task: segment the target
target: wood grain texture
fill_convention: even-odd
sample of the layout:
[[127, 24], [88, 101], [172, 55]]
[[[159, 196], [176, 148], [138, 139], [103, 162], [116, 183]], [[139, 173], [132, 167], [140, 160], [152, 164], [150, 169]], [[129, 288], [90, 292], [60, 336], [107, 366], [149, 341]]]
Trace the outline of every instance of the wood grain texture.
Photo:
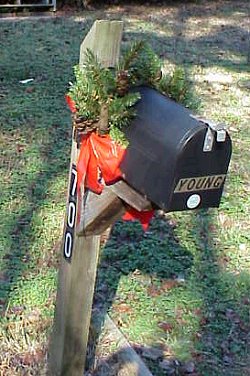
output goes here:
[[94, 235], [102, 234], [105, 230], [125, 213], [126, 209], [124, 203], [128, 204], [139, 211], [148, 210], [152, 209], [150, 200], [149, 201], [131, 187], [125, 182], [121, 180], [112, 185], [105, 187], [101, 195], [98, 195], [90, 191], [85, 196], [85, 198], [81, 205], [81, 209], [80, 220], [77, 227], [77, 234], [80, 236], [93, 234]]
[[[78, 236], [75, 227], [73, 232], [74, 236], [73, 250], [71, 258], [66, 259], [63, 254], [64, 244], [62, 244], [61, 259], [59, 274], [53, 332], [50, 343], [49, 350], [49, 366], [48, 375], [53, 376], [82, 376], [84, 371], [92, 303], [95, 283], [96, 272], [99, 252], [100, 236]], [[122, 28], [122, 21], [96, 21], [83, 42], [81, 46], [80, 59], [80, 63], [84, 62], [86, 48], [90, 48], [104, 66], [113, 66], [118, 61]], [[72, 138], [71, 162], [69, 176], [69, 182], [71, 178], [72, 166], [77, 164], [78, 151], [76, 142]], [[77, 210], [76, 217], [83, 222], [84, 212], [79, 213], [78, 204], [76, 203]], [[67, 203], [70, 197], [70, 187], [69, 190]], [[64, 239], [66, 228], [65, 224], [63, 240]], [[94, 200], [92, 204], [94, 210], [95, 204]], [[69, 210], [69, 203], [67, 207], [67, 213]], [[79, 204], [79, 198], [77, 200]]]
[[[110, 315], [106, 315], [105, 320], [103, 325], [104, 327], [104, 331], [108, 332], [108, 338], [110, 342], [116, 344], [116, 354], [120, 366], [118, 372], [119, 376], [153, 376], [142, 359], [141, 359], [122, 333], [117, 327], [109, 316]], [[95, 312], [94, 319], [93, 321], [102, 321], [101, 315], [99, 312]]]
[[80, 52], [80, 56], [79, 63], [81, 67], [84, 63], [86, 50], [89, 49], [95, 54], [98, 60], [103, 66], [108, 67], [114, 67], [118, 63], [120, 52], [120, 45], [122, 36], [123, 22], [119, 21], [97, 20], [94, 24], [84, 40], [81, 45]]
[[135, 190], [124, 181], [122, 180], [121, 180], [114, 184], [109, 187], [111, 191], [112, 191], [125, 202], [134, 208], [139, 211], [148, 210], [152, 209], [151, 202], [145, 197]]
[[82, 210], [83, 212], [80, 217], [81, 219], [77, 228], [77, 232], [78, 236], [89, 235], [91, 234], [100, 235], [112, 224], [117, 220], [125, 213], [125, 209], [124, 205], [122, 201], [109, 187], [105, 187], [101, 195], [98, 195], [90, 191], [87, 193], [84, 204], [82, 206]]

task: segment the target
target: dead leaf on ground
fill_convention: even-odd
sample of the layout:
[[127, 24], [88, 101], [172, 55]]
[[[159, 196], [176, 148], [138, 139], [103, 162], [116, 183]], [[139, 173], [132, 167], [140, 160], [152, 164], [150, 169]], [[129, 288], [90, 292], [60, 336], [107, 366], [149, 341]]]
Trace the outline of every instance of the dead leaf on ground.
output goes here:
[[41, 348], [38, 348], [31, 352], [27, 352], [19, 356], [20, 361], [23, 365], [30, 366], [34, 364], [40, 363], [44, 361], [45, 355], [45, 350]]
[[161, 295], [163, 291], [162, 290], [162, 289], [153, 285], [152, 285], [148, 287], [147, 292], [149, 296], [153, 297]]
[[171, 332], [173, 329], [173, 324], [172, 324], [168, 322], [160, 322], [157, 324], [159, 325], [157, 326], [166, 332]]
[[184, 325], [188, 322], [183, 318], [184, 314], [184, 310], [182, 308], [178, 307], [175, 312], [176, 316], [176, 322], [180, 325]]
[[26, 145], [24, 144], [17, 143], [16, 145], [16, 149], [17, 153], [22, 153], [25, 149]]
[[196, 332], [195, 334], [194, 332], [194, 338], [198, 340], [200, 340], [202, 338], [202, 334], [200, 332]]
[[28, 94], [30, 94], [34, 92], [35, 90], [35, 88], [33, 87], [29, 87], [27, 88], [26, 88], [25, 92]]
[[152, 285], [148, 287], [147, 292], [149, 296], [153, 297], [158, 296], [164, 293], [165, 292], [170, 290], [175, 287], [180, 285], [180, 282], [176, 279], [170, 279], [162, 282], [160, 287], [158, 286]]
[[200, 326], [204, 326], [208, 323], [208, 319], [205, 317], [201, 317], [200, 321], [199, 322]]
[[125, 303], [121, 303], [123, 304], [117, 304], [114, 309], [115, 309], [116, 312], [120, 313], [124, 313], [131, 312], [132, 308], [131, 310], [131, 306], [130, 306]]
[[245, 325], [247, 324], [241, 320], [240, 319], [239, 325], [240, 329], [244, 332], [249, 333], [250, 331], [250, 327], [249, 325]]
[[242, 304], [245, 305], [250, 305], [250, 299], [248, 297], [244, 297], [242, 300]]
[[197, 308], [193, 310], [193, 314], [197, 316], [202, 316], [202, 309], [201, 308]]
[[197, 351], [191, 351], [192, 358], [197, 362], [202, 362], [204, 357], [203, 354]]
[[20, 357], [21, 364], [22, 363], [24, 365], [30, 366], [35, 363], [34, 354], [32, 353], [26, 353], [24, 354]]
[[169, 290], [179, 285], [179, 284], [178, 280], [170, 279], [165, 281], [164, 281], [161, 286], [162, 290], [167, 291], [165, 290]]

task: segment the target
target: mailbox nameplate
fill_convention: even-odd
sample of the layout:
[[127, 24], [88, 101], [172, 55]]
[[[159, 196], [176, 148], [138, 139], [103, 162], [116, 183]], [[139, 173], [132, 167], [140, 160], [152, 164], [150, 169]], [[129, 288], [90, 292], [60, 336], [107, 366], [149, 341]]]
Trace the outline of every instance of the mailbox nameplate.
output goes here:
[[178, 193], [191, 192], [209, 190], [220, 189], [224, 183], [226, 178], [226, 177], [225, 173], [220, 175], [213, 175], [197, 177], [185, 178], [180, 178], [175, 188], [174, 193]]

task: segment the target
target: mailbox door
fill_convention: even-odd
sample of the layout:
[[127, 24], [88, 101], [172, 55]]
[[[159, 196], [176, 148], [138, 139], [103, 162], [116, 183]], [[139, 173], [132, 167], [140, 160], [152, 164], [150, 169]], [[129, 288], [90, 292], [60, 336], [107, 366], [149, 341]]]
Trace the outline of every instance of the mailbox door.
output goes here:
[[207, 130], [205, 125], [193, 138], [189, 140], [183, 148], [176, 165], [176, 172], [172, 195], [168, 210], [173, 211], [200, 208], [215, 207], [219, 206], [229, 164], [231, 155], [231, 141], [228, 133], [224, 142], [217, 142], [215, 137], [212, 150], [208, 152], [202, 151]]

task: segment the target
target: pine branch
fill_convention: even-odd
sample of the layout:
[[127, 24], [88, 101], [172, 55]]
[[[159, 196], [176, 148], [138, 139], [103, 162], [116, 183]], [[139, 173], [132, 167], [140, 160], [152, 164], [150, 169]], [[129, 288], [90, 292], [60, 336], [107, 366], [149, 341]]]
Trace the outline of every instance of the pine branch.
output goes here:
[[[155, 53], [152, 48], [143, 41], [140, 41], [133, 44], [131, 48], [127, 50], [121, 62], [115, 69], [103, 68], [91, 50], [86, 50], [86, 60], [81, 70], [78, 65], [74, 68], [76, 80], [75, 84], [71, 86], [69, 93], [70, 97], [75, 101], [77, 110], [77, 116], [81, 116], [81, 123], [92, 131], [99, 129], [100, 132], [110, 132], [112, 138], [121, 140], [124, 144], [124, 137], [123, 128], [129, 125], [133, 117], [136, 113], [133, 107], [140, 98], [140, 94], [137, 92], [130, 93], [129, 89], [134, 86], [144, 85], [148, 85], [167, 95], [177, 101], [189, 106], [193, 105], [194, 101], [184, 69], [178, 66], [172, 74], [161, 77], [161, 60]], [[89, 123], [96, 125], [89, 127]]]
[[95, 91], [98, 101], [103, 104], [107, 101], [110, 94], [115, 86], [114, 80], [114, 76], [110, 69], [101, 66], [96, 57], [91, 50], [87, 49], [85, 53], [86, 57], [85, 63], [83, 67], [84, 72], [92, 86], [92, 91]]
[[129, 69], [131, 65], [138, 57], [141, 52], [145, 46], [145, 42], [141, 40], [136, 42], [126, 51], [122, 60], [118, 67], [118, 70], [129, 70]]
[[140, 54], [136, 60], [134, 64], [131, 65], [130, 70], [131, 79], [134, 85], [147, 85], [154, 86], [155, 82], [160, 78], [161, 74], [161, 66], [162, 64], [160, 59], [148, 44], [145, 44]]
[[132, 107], [135, 105], [140, 98], [140, 94], [138, 93], [130, 93], [123, 97], [116, 97], [111, 103], [109, 109], [109, 123], [111, 127], [114, 126], [120, 129], [122, 129], [122, 127], [127, 126], [132, 118], [135, 114], [135, 112]]

